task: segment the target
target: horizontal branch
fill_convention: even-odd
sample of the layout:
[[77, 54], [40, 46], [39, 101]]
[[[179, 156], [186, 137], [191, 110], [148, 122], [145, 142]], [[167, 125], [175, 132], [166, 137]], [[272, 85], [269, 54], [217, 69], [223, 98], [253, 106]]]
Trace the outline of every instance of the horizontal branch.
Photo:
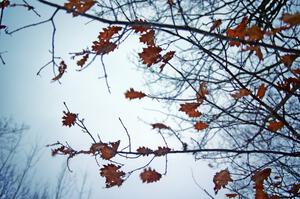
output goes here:
[[[193, 153], [191, 154], [210, 152], [228, 153], [243, 154], [268, 154], [281, 155], [295, 157], [300, 157], [300, 152], [285, 152], [281, 151], [263, 150], [244, 150], [226, 149], [196, 149], [192, 150], [173, 150], [167, 153], [170, 154], [180, 154]], [[117, 153], [121, 154], [134, 155], [144, 155], [138, 152], [134, 152], [118, 151]], [[152, 152], [148, 154], [155, 154], [155, 152]]]
[[[211, 32], [195, 28], [194, 27], [178, 25], [168, 24], [149, 22], [144, 22], [138, 21], [140, 22], [130, 21], [125, 21], [111, 20], [103, 18], [98, 17], [94, 15], [84, 13], [80, 13], [74, 10], [72, 12], [78, 15], [91, 19], [104, 23], [109, 24], [132, 26], [133, 25], [140, 25], [151, 26], [159, 28], [173, 29], [176, 30], [187, 31], [197, 33], [204, 35], [214, 37], [223, 40], [240, 42], [244, 44], [255, 45], [261, 46], [272, 49], [277, 50], [284, 52], [291, 53], [300, 54], [300, 50], [296, 49], [292, 49], [281, 47], [283, 46], [278, 46], [261, 42], [253, 41], [248, 41], [236, 38], [230, 37], [228, 37], [224, 35]], [[64, 10], [69, 12], [69, 10], [63, 6], [44, 0], [37, 0], [42, 3], [59, 9]]]

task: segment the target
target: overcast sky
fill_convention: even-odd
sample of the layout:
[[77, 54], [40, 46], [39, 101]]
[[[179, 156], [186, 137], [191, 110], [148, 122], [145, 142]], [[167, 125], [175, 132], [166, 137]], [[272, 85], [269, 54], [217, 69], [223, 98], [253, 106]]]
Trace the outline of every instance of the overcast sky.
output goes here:
[[[128, 101], [124, 96], [124, 92], [132, 87], [138, 90], [146, 89], [143, 71], [138, 71], [132, 61], [138, 61], [135, 57], [136, 53], [142, 48], [137, 42], [137, 36], [132, 36], [115, 51], [111, 53], [104, 58], [112, 93], [108, 93], [104, 79], [99, 78], [104, 75], [99, 58], [83, 72], [76, 71], [78, 67], [75, 60], [70, 59], [69, 53], [79, 51], [91, 45], [92, 41], [96, 40], [98, 33], [105, 26], [96, 22], [90, 22], [79, 17], [74, 18], [61, 10], [55, 19], [57, 31], [55, 40], [56, 56], [62, 57], [68, 66], [67, 73], [61, 78], [61, 84], [51, 81], [53, 75], [51, 66], [46, 67], [38, 77], [36, 72], [51, 59], [50, 51], [52, 30], [50, 23], [30, 28], [17, 32], [10, 37], [1, 32], [0, 39], [0, 52], [8, 51], [2, 55], [7, 65], [0, 65], [0, 77], [1, 101], [0, 106], [1, 116], [13, 118], [15, 122], [24, 123], [30, 126], [25, 138], [25, 145], [29, 148], [37, 143], [41, 146], [59, 141], [68, 143], [76, 149], [88, 149], [92, 141], [76, 127], [63, 127], [61, 120], [64, 109], [63, 102], [66, 102], [72, 112], [79, 113], [79, 117], [84, 118], [87, 126], [95, 137], [98, 133], [103, 141], [110, 142], [121, 140], [121, 147], [126, 147], [127, 136], [118, 118], [120, 117], [131, 135], [133, 149], [143, 145], [155, 148], [164, 144], [158, 133], [143, 121], [150, 123], [160, 122], [166, 117], [162, 114], [148, 109], [160, 110], [160, 103], [148, 99]], [[212, 194], [214, 186], [212, 180], [215, 170], [209, 168], [207, 162], [199, 161], [195, 162], [192, 155], [168, 155], [168, 172], [159, 182], [151, 184], [143, 184], [139, 178], [139, 172], [135, 173], [120, 188], [105, 189], [104, 179], [99, 174], [99, 169], [93, 157], [77, 156], [70, 163], [74, 175], [80, 178], [86, 171], [88, 175], [88, 182], [91, 186], [93, 198], [107, 198], [111, 199], [128, 198], [180, 198], [199, 199], [208, 198], [194, 182], [192, 176], [192, 171], [199, 185], [206, 189]], [[11, 30], [27, 24], [40, 21], [49, 17], [53, 13], [53, 8], [48, 8], [34, 1], [28, 1], [33, 3], [37, 11], [43, 16], [40, 18], [23, 8], [12, 8], [6, 10], [3, 20], [4, 24]], [[54, 181], [65, 158], [61, 157], [51, 157], [50, 149], [42, 147], [44, 151], [36, 178], [45, 180]], [[126, 165], [123, 170], [128, 171], [143, 165], [147, 159], [139, 159], [134, 161], [123, 159], [117, 159]], [[150, 167], [160, 172], [164, 171], [164, 158], [157, 158]], [[171, 148], [179, 146], [172, 137], [170, 141]], [[219, 192], [219, 198], [224, 198], [224, 192]]]

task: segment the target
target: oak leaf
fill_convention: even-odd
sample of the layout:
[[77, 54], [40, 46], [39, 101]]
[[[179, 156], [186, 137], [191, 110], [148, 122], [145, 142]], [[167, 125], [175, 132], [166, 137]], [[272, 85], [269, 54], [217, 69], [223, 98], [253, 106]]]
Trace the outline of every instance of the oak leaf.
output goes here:
[[97, 152], [99, 152], [101, 153], [101, 157], [106, 160], [109, 160], [117, 154], [117, 151], [120, 143], [120, 139], [119, 141], [110, 143], [109, 144], [105, 143], [94, 143], [90, 148], [90, 152], [94, 154]]
[[[238, 26], [232, 29], [228, 29], [226, 32], [227, 36], [230, 37], [241, 39], [244, 39], [245, 35], [246, 25], [247, 27], [248, 21], [248, 17], [244, 17], [241, 22]], [[230, 41], [229, 44], [231, 46], [240, 46], [240, 42], [236, 41]]]
[[269, 36], [274, 35], [284, 30], [286, 30], [290, 28], [289, 26], [280, 26], [282, 27], [275, 28], [269, 31], [266, 31], [265, 34]]
[[[74, 10], [80, 13], [84, 13], [92, 7], [96, 2], [95, 0], [69, 0], [69, 2], [64, 4], [64, 6], [69, 12], [73, 12], [71, 11]], [[73, 16], [77, 16], [77, 14], [75, 13], [73, 13]]]
[[284, 123], [281, 121], [272, 121], [270, 122], [269, 123], [269, 124], [267, 128], [271, 131], [275, 132], [284, 127]]
[[234, 198], [238, 196], [238, 194], [232, 193], [228, 193], [230, 194], [226, 194], [224, 195], [228, 198]]
[[148, 155], [153, 153], [153, 150], [149, 149], [151, 148], [145, 147], [139, 147], [137, 150], [137, 152], [144, 156], [148, 156]]
[[300, 56], [299, 55], [293, 54], [288, 54], [280, 57], [280, 61], [287, 67], [293, 66], [292, 65], [295, 60], [296, 59]]
[[109, 188], [115, 186], [121, 186], [123, 182], [124, 181], [123, 176], [125, 176], [125, 174], [124, 172], [119, 170], [121, 167], [113, 164], [107, 164], [109, 165], [104, 165], [103, 168], [100, 169], [100, 174], [101, 176], [106, 178], [106, 188]]
[[242, 51], [246, 51], [250, 50], [251, 52], [255, 52], [255, 54], [259, 59], [261, 62], [263, 59], [263, 55], [260, 47], [258, 46], [253, 45], [249, 45], [244, 49], [242, 49]]
[[155, 123], [150, 125], [154, 128], [153, 129], [157, 128], [155, 129], [169, 129], [171, 128], [162, 123]]
[[99, 38], [100, 42], [102, 40], [107, 42], [108, 41], [112, 38], [114, 34], [118, 33], [122, 28], [123, 27], [115, 26], [109, 26], [111, 27], [104, 28], [102, 32], [99, 32], [98, 40]]
[[230, 174], [228, 170], [229, 169], [223, 169], [225, 170], [221, 170], [221, 171], [216, 173], [213, 178], [213, 181], [215, 185], [214, 190], [217, 195], [218, 191], [222, 188], [225, 188], [228, 183], [234, 181], [231, 178]]
[[180, 104], [180, 109], [178, 110], [184, 112], [190, 117], [197, 117], [201, 116], [201, 113], [197, 110], [196, 109], [202, 104], [200, 103], [193, 102], [191, 103]]
[[265, 97], [266, 87], [264, 83], [260, 85], [257, 92], [256, 96], [260, 99], [263, 99], [264, 95]]
[[149, 169], [144, 169], [144, 170], [140, 175], [140, 177], [143, 182], [150, 183], [158, 181], [162, 176], [161, 174], [157, 172], [153, 169], [153, 171], [150, 167]]
[[74, 125], [75, 125], [75, 123], [77, 118], [77, 114], [76, 114], [69, 112], [65, 112], [65, 111], [62, 113], [66, 114], [61, 118], [63, 119], [62, 122], [64, 126], [68, 126], [70, 127]]
[[196, 122], [196, 124], [194, 126], [195, 129], [199, 131], [202, 130], [206, 129], [206, 127], [207, 129], [209, 125], [207, 123], [199, 121], [200, 122]]
[[168, 52], [164, 55], [162, 57], [162, 61], [163, 63], [160, 67], [160, 72], [162, 72], [165, 66], [169, 61], [170, 60], [172, 59], [175, 53], [175, 51], [170, 51]]
[[230, 95], [235, 99], [239, 99], [245, 96], [247, 96], [251, 94], [251, 93], [248, 89], [242, 88], [240, 90]]
[[148, 23], [144, 20], [140, 19], [139, 20], [135, 20], [133, 25], [131, 25], [131, 27], [134, 31], [136, 33], [142, 33], [146, 32], [152, 28], [147, 24]]
[[255, 198], [258, 199], [269, 199], [268, 195], [269, 194], [265, 193], [264, 188], [263, 181], [267, 179], [270, 175], [271, 173], [271, 169], [269, 168], [265, 168], [265, 169], [257, 171], [252, 177], [251, 179], [255, 182], [255, 186], [254, 187], [256, 192], [255, 194]]
[[285, 14], [284, 14], [281, 20], [286, 23], [290, 25], [291, 26], [295, 26], [300, 24], [300, 13], [291, 14], [287, 13]]
[[197, 94], [196, 93], [197, 102], [202, 103], [203, 101], [209, 93], [207, 87], [207, 82], [201, 82], [199, 86], [199, 88]]
[[78, 62], [77, 60], [77, 65], [83, 67], [83, 66], [86, 62], [89, 57], [89, 54], [85, 54]]
[[155, 156], [163, 156], [167, 154], [171, 151], [171, 149], [167, 147], [158, 147], [158, 149], [154, 151]]
[[140, 99], [146, 96], [148, 96], [144, 93], [139, 91], [136, 91], [132, 88], [131, 87], [129, 91], [128, 89], [125, 93], [125, 98], [127, 98], [131, 100], [132, 99], [138, 99], [136, 98]]
[[102, 55], [107, 54], [113, 51], [114, 51], [117, 46], [117, 45], [109, 41], [99, 40], [101, 41], [94, 41], [92, 46], [92, 50], [98, 55]]
[[139, 53], [138, 53], [140, 58], [142, 59], [143, 63], [143, 64], [147, 64], [148, 68], [149, 67], [154, 64], [158, 63], [162, 58], [160, 54], [160, 52], [163, 50], [159, 47], [153, 46], [148, 46], [147, 48], [143, 48], [143, 52]]
[[298, 68], [291, 71], [294, 73], [300, 75], [300, 68]]
[[245, 29], [245, 36], [246, 36], [248, 41], [258, 41], [262, 39], [263, 39], [264, 33], [257, 25], [254, 25], [249, 28]]
[[213, 24], [210, 29], [210, 32], [214, 30], [220, 26], [222, 22], [222, 20], [220, 19], [216, 20], [213, 22]]
[[60, 64], [58, 68], [59, 73], [53, 78], [51, 79], [54, 81], [58, 80], [62, 77], [65, 72], [67, 68], [67, 66], [63, 60], [60, 62]]
[[139, 39], [140, 41], [140, 42], [144, 43], [149, 46], [155, 46], [154, 39], [154, 35], [155, 33], [153, 29], [151, 29], [151, 30], [141, 35]]
[[298, 183], [297, 183], [293, 185], [292, 188], [288, 191], [291, 193], [295, 195], [297, 195], [300, 189], [300, 184]]
[[10, 5], [10, 1], [8, 0], [3, 0], [0, 4], [0, 8], [3, 9], [6, 7], [8, 7]]

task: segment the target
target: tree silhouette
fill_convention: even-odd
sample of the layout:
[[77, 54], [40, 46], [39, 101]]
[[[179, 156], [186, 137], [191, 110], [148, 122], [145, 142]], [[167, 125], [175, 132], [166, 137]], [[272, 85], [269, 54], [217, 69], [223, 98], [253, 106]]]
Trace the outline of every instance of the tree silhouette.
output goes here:
[[[299, 163], [300, 123], [299, 119], [300, 83], [300, 70], [297, 59], [300, 54], [299, 28], [300, 20], [298, 0], [223, 1], [205, 0], [200, 2], [196, 0], [185, 1], [179, 0], [167, 0], [163, 1], [147, 0], [134, 1], [130, 0], [85, 0], [70, 0], [61, 5], [45, 0], [38, 0], [43, 4], [55, 9], [48, 19], [11, 30], [1, 23], [1, 28], [8, 34], [13, 34], [23, 29], [47, 23], [52, 23], [52, 45], [50, 61], [42, 67], [38, 74], [46, 67], [52, 66], [54, 73], [53, 81], [61, 82], [68, 65], [55, 53], [55, 16], [62, 11], [71, 14], [75, 17], [84, 17], [108, 26], [99, 32], [99, 36], [84, 50], [71, 53], [80, 71], [87, 68], [94, 62], [99, 60], [103, 68], [108, 92], [111, 92], [103, 56], [113, 56], [113, 52], [131, 35], [137, 35], [143, 50], [137, 54], [141, 62], [137, 65], [143, 68], [149, 79], [148, 86], [152, 92], [139, 91], [129, 87], [124, 97], [133, 100], [154, 99], [169, 105], [168, 116], [173, 122], [169, 124], [165, 122], [152, 124], [153, 129], [159, 132], [165, 144], [154, 149], [143, 146], [137, 149], [131, 148], [131, 136], [120, 118], [128, 139], [111, 142], [104, 142], [86, 127], [83, 119], [66, 105], [62, 118], [63, 125], [69, 127], [78, 126], [94, 142], [89, 149], [75, 149], [61, 142], [51, 144], [53, 155], [66, 155], [68, 160], [79, 154], [92, 155], [109, 163], [99, 164], [101, 176], [105, 178], [107, 187], [120, 186], [134, 172], [140, 171], [141, 181], [149, 183], [158, 181], [166, 171], [162, 174], [151, 167], [151, 163], [156, 157], [165, 156], [167, 165], [167, 156], [181, 153], [194, 155], [196, 159], [207, 159], [211, 164], [226, 167], [215, 175], [213, 179], [215, 193], [225, 187], [231, 192], [225, 195], [229, 198], [248, 198], [251, 192], [257, 199], [272, 198], [294, 198], [299, 196]], [[121, 170], [123, 164], [113, 161], [116, 154], [128, 160], [142, 156], [149, 156], [149, 162], [142, 167], [126, 172]], [[183, 146], [179, 149], [173, 149], [167, 145], [167, 135], [173, 135]], [[6, 0], [1, 3], [1, 22], [5, 10], [16, 5]], [[202, 134], [199, 139], [184, 137], [186, 131]], [[36, 10], [24, 1], [22, 5], [31, 10]], [[120, 144], [126, 143], [127, 147], [120, 149]]]

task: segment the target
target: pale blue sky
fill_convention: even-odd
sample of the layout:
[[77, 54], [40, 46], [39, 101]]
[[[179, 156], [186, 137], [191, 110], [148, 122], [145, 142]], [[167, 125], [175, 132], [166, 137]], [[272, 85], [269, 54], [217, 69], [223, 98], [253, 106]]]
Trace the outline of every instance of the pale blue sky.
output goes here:
[[[137, 42], [137, 37], [132, 36], [114, 52], [105, 57], [109, 83], [113, 94], [108, 93], [104, 79], [99, 79], [103, 74], [99, 58], [90, 67], [81, 72], [77, 71], [76, 61], [70, 59], [69, 52], [79, 51], [91, 45], [92, 41], [96, 39], [100, 30], [105, 26], [96, 22], [92, 22], [86, 25], [87, 20], [79, 17], [73, 18], [70, 14], [60, 11], [55, 20], [57, 28], [55, 47], [56, 47], [56, 55], [62, 57], [68, 66], [67, 72], [61, 80], [62, 84], [51, 82], [53, 75], [51, 66], [46, 67], [41, 73], [41, 77], [36, 75], [37, 71], [50, 60], [51, 36], [52, 32], [50, 23], [20, 31], [10, 36], [4, 35], [2, 30], [0, 37], [0, 51], [9, 51], [3, 55], [6, 65], [0, 65], [0, 77], [1, 101], [0, 106], [1, 116], [11, 117], [17, 122], [23, 122], [31, 127], [25, 138], [27, 148], [37, 142], [42, 146], [59, 141], [66, 141], [75, 148], [88, 148], [91, 143], [88, 137], [82, 134], [79, 128], [62, 127], [61, 119], [64, 108], [63, 104], [64, 100], [73, 112], [77, 113], [86, 120], [86, 124], [95, 136], [98, 132], [104, 141], [112, 141], [121, 140], [121, 147], [126, 146], [127, 137], [118, 119], [120, 116], [130, 133], [134, 149], [140, 146], [148, 146], [153, 147], [163, 145], [163, 141], [158, 134], [138, 118], [151, 123], [160, 122], [166, 116], [146, 109], [160, 109], [159, 103], [150, 99], [130, 101], [124, 98], [124, 92], [132, 87], [138, 90], [143, 90], [145, 81], [142, 71], [137, 71], [136, 66], [129, 60], [135, 60], [134, 53], [142, 49]], [[134, 174], [119, 188], [105, 189], [104, 179], [99, 176], [99, 169], [92, 157], [77, 156], [70, 162], [76, 176], [81, 176], [84, 172], [88, 171], [89, 182], [93, 187], [92, 191], [94, 198], [107, 198], [111, 199], [124, 198], [183, 198], [196, 199], [209, 198], [193, 183], [191, 169], [199, 184], [213, 194], [213, 186], [212, 179], [215, 171], [209, 168], [206, 162], [199, 161], [195, 162], [192, 155], [169, 155], [168, 168], [168, 174], [162, 178], [159, 182], [151, 184], [143, 184], [139, 178], [139, 172]], [[10, 30], [49, 17], [54, 10], [41, 5], [35, 1], [28, 1], [34, 5], [42, 17], [38, 17], [32, 12], [28, 12], [23, 8], [6, 9], [3, 22]], [[58, 174], [59, 167], [65, 158], [61, 157], [55, 158], [51, 157], [50, 149], [45, 149], [40, 163], [42, 168], [36, 177], [53, 180]], [[126, 164], [123, 170], [128, 171], [143, 165], [145, 158], [134, 161], [117, 159]], [[164, 172], [164, 158], [157, 158], [151, 166], [160, 172]], [[171, 137], [171, 148], [179, 146]], [[224, 193], [220, 192], [218, 197], [222, 199]]]

